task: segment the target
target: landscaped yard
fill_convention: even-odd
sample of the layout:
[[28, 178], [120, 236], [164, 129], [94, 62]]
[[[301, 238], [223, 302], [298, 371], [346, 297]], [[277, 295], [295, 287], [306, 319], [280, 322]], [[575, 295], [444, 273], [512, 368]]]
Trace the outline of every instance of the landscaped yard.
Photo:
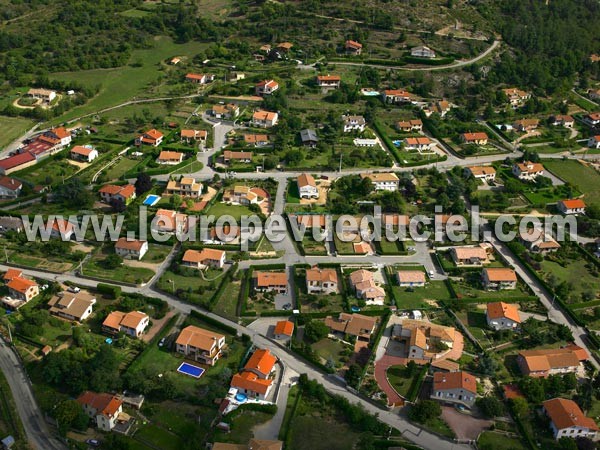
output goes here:
[[251, 212], [249, 208], [244, 206], [238, 205], [231, 205], [220, 202], [215, 202], [206, 213], [208, 215], [214, 215], [217, 219], [222, 216], [227, 215], [232, 216], [235, 220], [239, 222], [242, 215], [250, 216], [251, 215], [255, 215], [255, 213]]
[[115, 252], [113, 247], [104, 246], [101, 250], [96, 251], [83, 267], [81, 272], [86, 276], [90, 276], [110, 280], [139, 284], [152, 278], [155, 274], [154, 270], [144, 267], [134, 267], [123, 263], [116, 267], [110, 266], [105, 262], [107, 257]]
[[325, 416], [316, 409], [308, 409], [303, 415], [297, 414], [294, 418], [291, 425], [291, 450], [335, 449], [351, 449], [360, 438], [360, 434], [354, 431], [348, 424], [339, 421], [333, 416]]
[[386, 374], [389, 382], [394, 388], [398, 394], [405, 398], [406, 398], [412, 385], [418, 380], [420, 371], [425, 370], [421, 367], [417, 367], [412, 375], [410, 369], [402, 365], [397, 366], [393, 366], [388, 369]]
[[210, 297], [220, 284], [225, 273], [223, 270], [210, 268], [201, 272], [186, 268], [180, 273], [176, 273], [171, 270], [166, 270], [157, 283], [158, 288], [166, 292], [174, 293], [180, 296], [184, 296], [186, 300], [193, 302], [198, 301], [202, 298], [206, 297]]
[[313, 344], [312, 343], [312, 348], [322, 359], [323, 363], [329, 366], [341, 367], [343, 364], [340, 360], [344, 355], [345, 351], [351, 348], [339, 341], [327, 338], [325, 338]]
[[253, 429], [254, 427], [267, 421], [273, 416], [264, 412], [254, 411], [244, 411], [243, 407], [223, 418], [225, 422], [230, 424], [231, 430], [228, 434], [219, 430], [215, 430], [214, 437], [216, 442], [224, 442], [242, 444], [247, 444], [249, 440], [253, 437]]

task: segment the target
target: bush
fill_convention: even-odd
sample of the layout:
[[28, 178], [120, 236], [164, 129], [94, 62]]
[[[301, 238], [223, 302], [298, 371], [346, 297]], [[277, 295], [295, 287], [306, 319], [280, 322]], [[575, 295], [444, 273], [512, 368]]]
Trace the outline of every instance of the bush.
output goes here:
[[440, 417], [442, 412], [440, 404], [438, 402], [431, 400], [422, 400], [410, 408], [408, 415], [409, 419], [419, 423], [425, 423], [429, 421]]
[[96, 288], [99, 293], [107, 297], [114, 299], [118, 298], [121, 294], [121, 287], [104, 283], [98, 283]]

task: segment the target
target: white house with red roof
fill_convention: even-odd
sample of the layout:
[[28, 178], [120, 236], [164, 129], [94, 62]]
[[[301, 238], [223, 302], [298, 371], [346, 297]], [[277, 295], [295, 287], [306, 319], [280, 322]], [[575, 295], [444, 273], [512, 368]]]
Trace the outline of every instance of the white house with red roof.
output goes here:
[[98, 191], [103, 202], [110, 203], [114, 199], [118, 199], [122, 200], [125, 204], [129, 204], [133, 200], [136, 198], [135, 186], [131, 184], [125, 185], [105, 185]]
[[588, 147], [591, 148], [597, 149], [600, 148], [600, 135], [596, 135], [589, 137], [587, 144]]
[[122, 237], [115, 243], [115, 253], [120, 256], [127, 259], [132, 259], [141, 260], [148, 250], [148, 242], [136, 239], [132, 240]]
[[88, 146], [74, 146], [70, 151], [70, 158], [77, 161], [91, 162], [98, 157], [98, 151], [92, 147]]
[[600, 112], [593, 112], [595, 113], [591, 113], [584, 116], [583, 121], [587, 123], [588, 125], [592, 126], [596, 126], [600, 124]]
[[557, 207], [560, 212], [566, 215], [585, 214], [586, 205], [584, 201], [580, 199], [569, 199], [565, 200], [557, 201]]
[[573, 400], [561, 398], [555, 398], [542, 402], [543, 410], [550, 420], [550, 427], [554, 437], [557, 441], [563, 437], [575, 438], [580, 437], [588, 438], [594, 440], [596, 439], [599, 428], [594, 419], [586, 416], [578, 405]]
[[357, 56], [361, 54], [363, 46], [362, 44], [356, 41], [352, 40], [347, 40], [344, 45], [345, 51], [348, 54]]
[[120, 399], [113, 395], [104, 393], [100, 394], [88, 391], [86, 391], [77, 398], [77, 402], [81, 405], [84, 411], [96, 424], [99, 430], [110, 432], [115, 426], [119, 416], [123, 411], [122, 407], [123, 403]]
[[161, 144], [164, 138], [163, 133], [155, 129], [151, 129], [144, 133], [136, 139], [136, 145], [149, 145], [157, 147]]
[[58, 238], [64, 241], [69, 241], [74, 233], [73, 224], [66, 220], [57, 218], [51, 222], [50, 238]]
[[4, 176], [0, 178], [0, 198], [16, 198], [20, 195], [21, 191], [23, 185], [21, 181], [8, 177]]
[[268, 80], [263, 80], [255, 85], [255, 91], [256, 95], [261, 96], [270, 95], [279, 89], [279, 84], [275, 80], [272, 79]]
[[331, 75], [319, 75], [316, 77], [317, 85], [323, 88], [336, 88], [340, 87], [341, 81], [341, 77], [338, 75]]
[[521, 321], [518, 308], [513, 304], [501, 302], [491, 302], [487, 304], [486, 315], [487, 325], [494, 330], [502, 330], [506, 329], [513, 330], [517, 328], [521, 323]]

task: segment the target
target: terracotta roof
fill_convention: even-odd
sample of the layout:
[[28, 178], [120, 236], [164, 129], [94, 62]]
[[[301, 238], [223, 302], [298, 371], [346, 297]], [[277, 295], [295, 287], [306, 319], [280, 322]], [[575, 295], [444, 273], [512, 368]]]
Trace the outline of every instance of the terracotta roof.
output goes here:
[[5, 281], [9, 281], [13, 279], [14, 278], [21, 277], [22, 275], [22, 271], [17, 269], [11, 268], [9, 268], [4, 275], [3, 278]]
[[421, 271], [417, 270], [401, 270], [396, 273], [400, 282], [413, 282], [424, 283], [426, 280], [425, 273]]
[[470, 171], [469, 172], [474, 176], [477, 176], [495, 174], [496, 172], [495, 168], [490, 166], [471, 166], [466, 168]]
[[277, 115], [277, 113], [268, 111], [260, 110], [253, 113], [253, 120], [270, 121], [274, 120]]
[[325, 320], [325, 324], [332, 330], [346, 333], [351, 335], [358, 336], [369, 337], [371, 334], [377, 322], [377, 318], [358, 314], [340, 313], [337, 318], [327, 317]]
[[543, 406], [550, 419], [558, 430], [573, 427], [582, 427], [597, 431], [599, 430], [598, 426], [592, 418], [586, 417], [578, 405], [574, 401], [562, 398], [555, 398], [553, 399], [544, 401]]
[[338, 281], [337, 275], [337, 271], [332, 268], [322, 269], [315, 266], [310, 269], [306, 270], [306, 281], [328, 282], [332, 282], [337, 283]]
[[148, 314], [138, 311], [132, 311], [125, 314], [121, 321], [121, 325], [129, 328], [136, 329], [140, 324], [144, 320], [149, 318]]
[[25, 152], [0, 160], [0, 169], [8, 170], [26, 163], [36, 160], [36, 158], [31, 152]]
[[360, 174], [361, 178], [368, 178], [374, 183], [378, 182], [395, 181], [399, 181], [399, 180], [398, 176], [394, 173], [390, 172], [386, 173], [370, 173], [364, 174], [366, 173]]
[[396, 226], [401, 225], [408, 226], [410, 223], [410, 218], [408, 215], [390, 214], [382, 214], [382, 221], [384, 225], [389, 225]]
[[183, 129], [182, 129], [179, 135], [183, 138], [194, 138], [198, 137], [202, 138], [206, 138], [207, 134], [208, 133], [204, 130]]
[[37, 282], [18, 276], [11, 279], [7, 284], [8, 288], [21, 293], [24, 294], [32, 287], [37, 286]]
[[[421, 120], [419, 119], [410, 119], [412, 120], [405, 121], [401, 121], [397, 122], [396, 126], [399, 128], [411, 128], [417, 126], [422, 126], [423, 124]], [[389, 91], [385, 91], [386, 93]]]
[[256, 87], [268, 87], [272, 89], [278, 87], [278, 83], [275, 81], [271, 79], [272, 80], [263, 80], [256, 84]]
[[285, 320], [283, 321], [278, 321], [276, 324], [274, 331], [274, 335], [281, 335], [292, 336], [294, 328], [294, 324], [290, 321]]
[[82, 146], [77, 145], [79, 146], [74, 146], [69, 152], [84, 156], [89, 156], [92, 151], [95, 151], [95, 149]]
[[408, 145], [429, 145], [431, 144], [431, 140], [429, 138], [425, 137], [410, 137], [405, 139], [405, 143]]
[[347, 40], [345, 43], [346, 48], [360, 49], [362, 48], [362, 44], [356, 41], [351, 40]]
[[568, 115], [556, 115], [554, 118], [555, 121], [570, 122], [574, 122], [574, 118], [572, 116]]
[[308, 186], [316, 187], [316, 183], [314, 177], [311, 175], [307, 173], [303, 173], [297, 177], [297, 183], [299, 188], [303, 187]]
[[367, 243], [363, 241], [357, 243], [353, 243], [353, 249], [356, 254], [368, 254], [371, 250], [371, 246]]
[[118, 240], [115, 244], [115, 248], [138, 251], [139, 252], [143, 246], [146, 242], [147, 241], [135, 240], [129, 240], [125, 237], [122, 237], [118, 239]]
[[109, 417], [113, 417], [122, 405], [122, 401], [116, 397], [106, 393], [98, 394], [90, 391], [86, 391], [77, 398], [77, 402], [82, 405], [89, 405], [98, 412], [96, 413]]
[[9, 190], [13, 190], [15, 191], [21, 188], [22, 188], [22, 182], [13, 178], [8, 177], [4, 176], [5, 177], [0, 177], [0, 186], [1, 186]]
[[513, 304], [506, 303], [502, 302], [493, 302], [487, 304], [487, 316], [491, 319], [499, 319], [504, 318], [509, 319], [517, 323], [521, 323], [518, 308]]
[[573, 343], [571, 343], [562, 348], [572, 351], [572, 353], [573, 351], [580, 361], [584, 361], [588, 359], [589, 359], [589, 355], [585, 349]]
[[488, 258], [486, 250], [479, 246], [474, 247], [452, 247], [451, 250], [456, 256], [457, 259], [462, 260], [476, 258], [483, 260], [485, 260]]
[[434, 373], [433, 387], [434, 391], [445, 390], [462, 389], [475, 394], [477, 393], [477, 385], [476, 378], [472, 375], [463, 371], [444, 373], [438, 372]]
[[76, 293], [64, 292], [60, 295], [56, 295], [49, 300], [48, 305], [51, 306], [50, 312], [56, 314], [66, 314], [73, 317], [77, 320], [82, 320], [84, 315], [95, 302], [95, 298], [92, 296], [84, 292]]
[[50, 133], [54, 134], [57, 138], [61, 139], [65, 138], [70, 137], [70, 133], [66, 128], [62, 127], [57, 127], [59, 128], [54, 128], [50, 130]]
[[293, 44], [289, 42], [282, 42], [277, 45], [277, 48], [279, 48], [287, 50], [291, 49], [293, 46]]
[[264, 143], [268, 142], [269, 140], [268, 135], [260, 134], [245, 134], [244, 137], [244, 141], [249, 144]]
[[597, 121], [600, 120], [600, 112], [595, 112], [597, 113], [591, 113], [586, 116], [589, 119], [593, 121]]
[[514, 126], [520, 127], [518, 126], [520, 126], [524, 128], [531, 127], [537, 127], [539, 124], [539, 119], [529, 118], [531, 119], [521, 119], [514, 122]]
[[248, 446], [248, 450], [283, 450], [283, 441], [266, 440], [252, 439], [249, 440]]
[[125, 313], [118, 311], [114, 311], [110, 313], [109, 313], [103, 322], [102, 325], [104, 327], [110, 328], [118, 331], [120, 328], [121, 321], [124, 317]]
[[283, 286], [287, 286], [287, 274], [284, 272], [273, 272], [255, 271], [252, 278], [256, 279], [256, 286], [260, 287]]
[[317, 78], [318, 81], [339, 81], [341, 80], [340, 76], [336, 75], [318, 75]]
[[256, 349], [243, 368], [246, 370], [254, 370], [266, 376], [273, 370], [273, 368], [277, 361], [277, 358], [267, 349]]
[[441, 359], [439, 360], [435, 360], [431, 362], [431, 367], [443, 370], [450, 372], [454, 372], [459, 370], [460, 366], [459, 364], [453, 361], [451, 361], [447, 359]]
[[225, 254], [225, 251], [214, 249], [209, 248], [205, 248], [200, 251], [190, 249], [186, 251], [181, 261], [195, 263], [202, 263], [207, 260], [221, 260]]
[[303, 225], [308, 228], [317, 227], [325, 228], [326, 224], [326, 216], [322, 215], [302, 214], [303, 215], [291, 216], [295, 218], [298, 225]]
[[225, 337], [223, 335], [198, 327], [190, 325], [183, 329], [180, 333], [176, 341], [176, 344], [185, 346], [190, 345], [201, 350], [207, 351], [211, 351], [216, 344], [215, 342]]
[[586, 206], [585, 202], [583, 200], [579, 199], [571, 199], [567, 200], [562, 200], [558, 203], [563, 205], [565, 209], [574, 209], [585, 208]]
[[373, 280], [373, 272], [364, 269], [360, 269], [355, 271], [350, 274], [350, 280], [353, 286], [363, 282], [371, 280]]
[[519, 356], [523, 359], [530, 372], [543, 372], [555, 368], [577, 367], [580, 362], [579, 355], [573, 350], [566, 348], [562, 348], [560, 349], [526, 350], [519, 352]]
[[463, 133], [463, 137], [466, 142], [482, 140], [486, 140], [488, 139], [488, 135], [484, 132], [475, 132], [473, 133]]
[[163, 137], [165, 135], [159, 131], [155, 129], [152, 129], [144, 133], [144, 135], [149, 137], [152, 139], [157, 140]]
[[122, 188], [121, 186], [113, 185], [109, 184], [102, 187], [98, 192], [100, 193], [104, 193], [110, 195], [115, 195], [120, 192]]
[[523, 161], [525, 162], [516, 164], [520, 172], [525, 173], [529, 173], [542, 172], [544, 169], [543, 165], [539, 163], [533, 163], [529, 161]]
[[410, 97], [411, 95], [408, 91], [401, 89], [387, 89], [389, 90], [384, 90], [384, 94], [387, 96], [406, 97]]
[[487, 275], [487, 279], [492, 282], [517, 282], [517, 277], [515, 272], [513, 269], [505, 268], [487, 268], [483, 270]]
[[123, 186], [121, 190], [119, 191], [119, 195], [125, 197], [123, 198], [128, 198], [132, 197], [135, 193], [135, 186], [131, 184], [126, 184], [128, 185]]
[[223, 152], [223, 155], [225, 159], [230, 159], [237, 160], [235, 159], [243, 160], [252, 159], [253, 155], [253, 152], [233, 151], [231, 151], [227, 150]]
[[183, 153], [179, 152], [169, 151], [161, 151], [159, 155], [158, 160], [163, 161], [180, 161], [183, 157]]
[[240, 373], [236, 373], [233, 377], [231, 381], [231, 387], [249, 390], [255, 392], [265, 395], [272, 383], [272, 380], [268, 379], [263, 379], [259, 378], [256, 374], [252, 372], [245, 371]]
[[186, 79], [193, 80], [200, 80], [200, 81], [205, 78], [205, 75], [203, 74], [188, 73], [186, 76]]

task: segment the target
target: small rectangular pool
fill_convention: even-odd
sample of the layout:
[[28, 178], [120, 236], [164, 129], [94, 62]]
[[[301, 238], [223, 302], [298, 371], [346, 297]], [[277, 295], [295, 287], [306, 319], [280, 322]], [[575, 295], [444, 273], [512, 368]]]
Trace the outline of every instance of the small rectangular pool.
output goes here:
[[161, 197], [162, 196], [156, 195], [148, 195], [144, 201], [143, 200], [143, 205], [149, 206], [153, 206], [160, 201]]
[[177, 370], [177, 372], [185, 374], [191, 376], [195, 378], [200, 378], [203, 374], [205, 370], [204, 369], [185, 362], [181, 363], [181, 364]]

